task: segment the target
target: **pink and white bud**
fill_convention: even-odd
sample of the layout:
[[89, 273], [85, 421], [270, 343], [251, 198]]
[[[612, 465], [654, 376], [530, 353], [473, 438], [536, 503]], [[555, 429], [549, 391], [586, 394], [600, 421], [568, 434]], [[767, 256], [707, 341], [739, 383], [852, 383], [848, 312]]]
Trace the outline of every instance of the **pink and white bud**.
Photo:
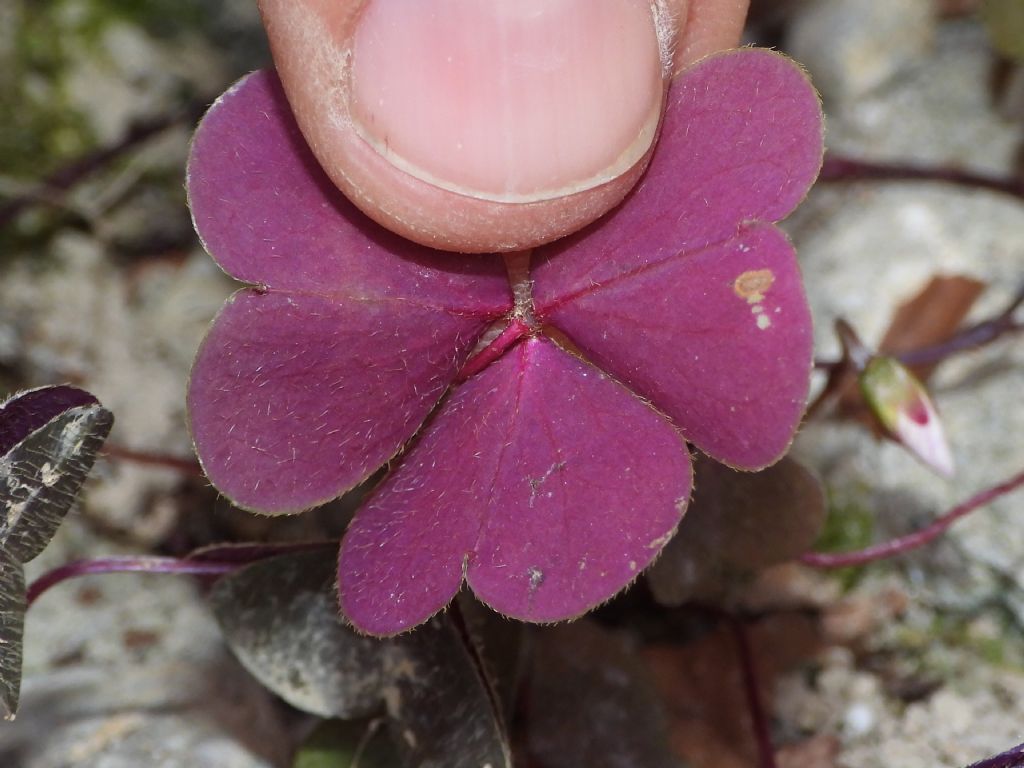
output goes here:
[[951, 477], [954, 472], [954, 460], [941, 421], [925, 386], [901, 363], [890, 357], [876, 356], [869, 361], [859, 379], [860, 388], [873, 414], [890, 437], [902, 445], [929, 468], [946, 477]]

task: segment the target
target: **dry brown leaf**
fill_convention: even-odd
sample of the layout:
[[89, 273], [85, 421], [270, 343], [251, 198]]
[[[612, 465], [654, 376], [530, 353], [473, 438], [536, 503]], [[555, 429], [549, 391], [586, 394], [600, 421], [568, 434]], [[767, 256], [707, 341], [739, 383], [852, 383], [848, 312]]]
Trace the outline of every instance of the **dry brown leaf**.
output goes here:
[[[985, 288], [985, 283], [966, 276], [935, 274], [919, 292], [898, 307], [878, 347], [878, 352], [894, 356], [901, 353], [944, 342], [953, 336], [959, 330], [973, 305]], [[849, 371], [835, 389], [839, 393], [835, 411], [840, 417], [862, 421], [877, 432], [876, 422], [864, 404], [856, 374]], [[938, 364], [907, 366], [921, 382], [925, 384]]]
[[936, 0], [936, 4], [939, 14], [944, 17], [956, 17], [968, 15], [977, 12], [982, 3], [982, 0]]
[[[728, 626], [724, 623], [697, 641], [686, 645], [651, 645], [643, 651], [668, 710], [671, 743], [676, 754], [694, 768], [746, 768], [757, 763], [757, 750], [735, 640]], [[812, 657], [821, 648], [820, 629], [815, 619], [800, 614], [779, 614], [748, 625], [763, 703], [770, 704], [770, 693], [778, 676]]]
[[827, 607], [822, 617], [822, 628], [827, 641], [832, 644], [853, 645], [865, 639], [878, 628], [900, 617], [906, 612], [910, 599], [904, 590], [892, 587], [873, 594], [851, 594]]
[[820, 734], [797, 744], [788, 745], [778, 750], [776, 757], [777, 768], [835, 768], [840, 748], [839, 738], [832, 734]]
[[[985, 288], [985, 283], [968, 277], [956, 275], [935, 275], [919, 293], [898, 308], [879, 346], [879, 352], [892, 355], [943, 342], [951, 338], [962, 325], [970, 310]], [[926, 382], [936, 366], [932, 365], [908, 366], [922, 382]]]

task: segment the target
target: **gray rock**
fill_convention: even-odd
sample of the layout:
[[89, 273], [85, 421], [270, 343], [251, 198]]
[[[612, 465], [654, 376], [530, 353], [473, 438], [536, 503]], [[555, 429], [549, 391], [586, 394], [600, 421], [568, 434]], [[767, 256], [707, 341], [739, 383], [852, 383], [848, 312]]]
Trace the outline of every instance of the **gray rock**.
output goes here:
[[[850, 320], [869, 344], [878, 342], [898, 305], [918, 292], [934, 273], [965, 274], [985, 281], [989, 286], [972, 315], [975, 320], [996, 312], [1011, 296], [1024, 276], [1024, 210], [1018, 201], [1000, 195], [936, 184], [874, 184], [819, 186], [788, 224], [800, 253], [815, 319], [818, 354], [831, 358], [839, 352], [831, 324], [837, 316]], [[972, 493], [1009, 477], [1024, 467], [1024, 410], [1018, 406], [1024, 386], [1024, 345], [1011, 338], [980, 351], [958, 357], [941, 366], [933, 383], [937, 401], [957, 460], [958, 474], [952, 483], [933, 476], [893, 443], [879, 443], [859, 427], [812, 421], [798, 439], [795, 451], [823, 473], [834, 493], [853, 498], [859, 506], [877, 511], [881, 534], [902, 532], [922, 524]], [[1018, 127], [1001, 117], [978, 86], [992, 59], [982, 30], [974, 25], [954, 24], [944, 26], [936, 52], [899, 83], [830, 117], [829, 146], [851, 156], [875, 158], [895, 157], [960, 167], [967, 156], [978, 170], [1008, 174], [1021, 136]], [[1007, 575], [1024, 591], [1024, 528], [1014, 523], [1020, 496], [1004, 499], [958, 525], [944, 544], [932, 547], [912, 561], [927, 572], [919, 587], [924, 598], [949, 607], [967, 608], [1003, 594], [1001, 580]]]
[[835, 104], [849, 103], [884, 85], [920, 58], [931, 45], [935, 26], [934, 0], [816, 0], [802, 5], [795, 15], [788, 31], [787, 46], [788, 51], [808, 67], [816, 84], [828, 102]]
[[0, 762], [13, 768], [135, 768], [139, 766], [170, 768], [282, 768], [293, 743], [263, 692], [237, 668], [232, 658], [223, 655], [216, 666], [178, 662], [126, 667], [116, 665], [105, 668], [75, 665], [27, 679], [22, 709], [16, 722], [0, 727]]
[[[983, 661], [980, 648], [1002, 647], [1010, 657], [1019, 652], [1019, 639], [998, 621], [984, 638], [936, 638], [937, 627], [1000, 615], [1000, 604], [1024, 624], [1024, 493], [1017, 492], [959, 522], [943, 539], [890, 565], [873, 565], [857, 592], [869, 595], [873, 577], [899, 578], [912, 600], [907, 616], [881, 629], [868, 642], [927, 670], [945, 685], [939, 692], [911, 706], [892, 700], [878, 687], [879, 677], [828, 659], [813, 691], [797, 675], [783, 683], [775, 715], [811, 732], [836, 732], [843, 744], [841, 764], [867, 767], [963, 765], [1007, 748], [1019, 739], [1021, 675]], [[786, 225], [797, 245], [816, 322], [816, 352], [823, 358], [839, 354], [832, 327], [835, 317], [848, 318], [870, 345], [879, 341], [899, 304], [915, 295], [935, 273], [968, 275], [988, 283], [969, 320], [991, 316], [1009, 300], [1024, 277], [1024, 205], [1008, 196], [934, 183], [870, 183], [820, 185]], [[1024, 469], [1024, 346], [1018, 336], [945, 362], [933, 378], [934, 392], [958, 466], [953, 481], [940, 480], [893, 443], [876, 441], [862, 426], [812, 419], [797, 438], [795, 454], [823, 475], [834, 503], [873, 511], [879, 539], [919, 528], [958, 502]], [[828, 141], [831, 151], [872, 160], [959, 167], [999, 175], [1011, 174], [1021, 141], [1020, 126], [1003, 116], [985, 86], [993, 62], [985, 32], [976, 23], [960, 21], [941, 24], [934, 52], [908, 59], [899, 76], [855, 101], [830, 102]], [[870, 7], [883, 14], [905, 3], [826, 3], [810, 14], [844, 6]], [[827, 68], [819, 84], [831, 97], [831, 85]], [[834, 39], [837, 60], [845, 56], [843, 39]], [[889, 30], [875, 26], [871, 33], [888, 40]]]
[[[12, 768], [136, 768], [140, 766], [167, 768], [279, 768], [285, 766], [294, 741], [284, 709], [230, 655], [194, 581], [187, 577], [132, 574], [87, 577], [59, 585], [40, 598], [27, 617], [25, 637], [25, 662], [21, 709], [15, 722], [0, 725], [0, 765]], [[29, 565], [29, 579], [58, 563], [116, 549], [109, 543], [92, 536], [73, 520], [61, 528], [51, 547]]]
[[[226, 296], [235, 288], [206, 254], [196, 251], [183, 264], [162, 261], [130, 274], [110, 260], [99, 241], [81, 234], [62, 234], [52, 243], [50, 268], [41, 272], [29, 260], [17, 262], [6, 270], [0, 283], [0, 326], [12, 329], [23, 367], [34, 381], [60, 381], [72, 375], [116, 415], [111, 441], [134, 448], [187, 456], [192, 454], [183, 405], [189, 366], [204, 332]], [[108, 474], [86, 494], [85, 507], [109, 528], [124, 531], [143, 546], [162, 539], [176, 522], [174, 514], [161, 514], [151, 503], [175, 489], [181, 478], [175, 472], [128, 465], [100, 465], [98, 472]]]

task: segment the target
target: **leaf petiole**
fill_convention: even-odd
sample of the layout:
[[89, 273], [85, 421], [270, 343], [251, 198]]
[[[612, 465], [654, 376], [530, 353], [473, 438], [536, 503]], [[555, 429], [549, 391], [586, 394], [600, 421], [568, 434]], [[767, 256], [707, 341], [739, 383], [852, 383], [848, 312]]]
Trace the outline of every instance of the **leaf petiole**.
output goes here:
[[950, 510], [925, 527], [915, 532], [858, 550], [840, 553], [830, 553], [814, 552], [806, 553], [799, 558], [800, 562], [812, 567], [828, 569], [862, 565], [879, 560], [901, 555], [930, 543], [944, 533], [959, 519], [1002, 496], [1024, 486], [1024, 470], [1009, 479], [978, 493]]
[[499, 358], [516, 343], [531, 333], [531, 327], [521, 318], [515, 317], [505, 329], [490, 343], [467, 361], [456, 378], [456, 382], [462, 382], [479, 373]]
[[42, 575], [31, 584], [27, 591], [27, 606], [31, 606], [40, 596], [51, 588], [67, 580], [87, 575], [136, 572], [193, 575], [224, 575], [246, 564], [238, 562], [209, 562], [168, 557], [137, 555], [127, 555], [74, 561], [58, 567]]

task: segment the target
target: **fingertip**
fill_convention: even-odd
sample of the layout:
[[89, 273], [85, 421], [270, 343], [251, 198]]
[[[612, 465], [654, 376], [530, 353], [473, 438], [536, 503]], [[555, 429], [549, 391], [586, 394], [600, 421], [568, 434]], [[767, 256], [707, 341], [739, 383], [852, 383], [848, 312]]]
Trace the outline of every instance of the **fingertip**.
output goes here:
[[740, 42], [751, 0], [667, 0], [670, 4], [676, 7], [680, 23], [679, 35], [675, 46], [674, 67], [676, 74], [699, 59], [721, 50], [736, 47]]
[[[671, 62], [667, 47], [679, 20], [698, 26], [681, 37], [683, 60], [717, 49], [738, 36], [747, 4], [741, 0], [607, 0], [598, 6], [588, 0], [379, 0], [259, 0], [279, 75], [304, 135], [330, 179], [359, 207], [382, 225], [420, 243], [448, 250], [483, 252], [519, 250], [542, 244], [582, 228], [619, 203], [644, 172], [658, 128]], [[667, 5], [677, 13], [658, 14]], [[715, 4], [731, 10], [713, 12]]]

